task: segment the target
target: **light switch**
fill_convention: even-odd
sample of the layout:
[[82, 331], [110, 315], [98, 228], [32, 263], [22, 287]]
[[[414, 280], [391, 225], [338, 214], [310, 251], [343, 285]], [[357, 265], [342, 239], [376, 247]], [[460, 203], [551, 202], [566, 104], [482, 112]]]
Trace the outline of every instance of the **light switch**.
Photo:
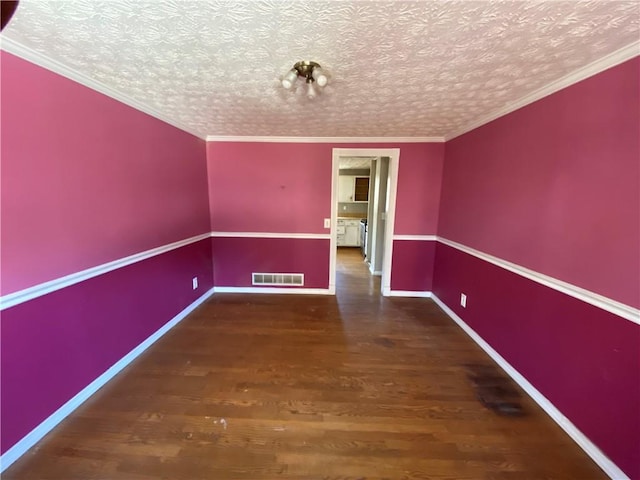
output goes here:
[[331, 228], [331, 219], [329, 218], [325, 218], [324, 221], [324, 228]]

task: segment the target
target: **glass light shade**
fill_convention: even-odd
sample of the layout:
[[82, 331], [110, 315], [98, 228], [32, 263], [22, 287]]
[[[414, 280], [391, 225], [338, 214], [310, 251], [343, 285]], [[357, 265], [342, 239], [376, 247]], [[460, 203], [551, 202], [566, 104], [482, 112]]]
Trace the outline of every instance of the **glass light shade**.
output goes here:
[[307, 85], [307, 97], [310, 99], [314, 99], [317, 95], [318, 93], [314, 82], [308, 82]]
[[319, 87], [323, 87], [327, 84], [328, 80], [326, 76], [320, 67], [317, 67], [313, 69], [312, 74], [313, 79], [315, 80]]
[[286, 89], [291, 89], [297, 80], [298, 76], [298, 74], [296, 70], [292, 69], [283, 77], [282, 82], [282, 86]]

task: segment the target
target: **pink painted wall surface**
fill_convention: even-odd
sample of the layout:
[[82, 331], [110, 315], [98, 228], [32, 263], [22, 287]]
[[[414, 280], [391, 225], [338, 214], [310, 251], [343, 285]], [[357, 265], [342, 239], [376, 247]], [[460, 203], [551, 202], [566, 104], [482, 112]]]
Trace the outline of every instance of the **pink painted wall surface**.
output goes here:
[[444, 144], [417, 143], [395, 144], [336, 144], [324, 143], [308, 144], [292, 143], [208, 142], [207, 147], [211, 219], [212, 229], [216, 231], [242, 232], [329, 233], [323, 226], [323, 219], [331, 216], [332, 148], [400, 148], [400, 161], [396, 225], [399, 234], [435, 234], [439, 203]]
[[[2, 346], [0, 353], [0, 389], [1, 445], [3, 453], [12, 446], [66, 402], [167, 322], [212, 287], [210, 238], [105, 274], [7, 309], [2, 312], [1, 330]], [[198, 275], [200, 286], [192, 291], [191, 278]]]
[[[436, 257], [433, 292], [442, 300], [530, 382], [632, 479], [640, 478], [640, 378], [638, 374], [640, 357], [640, 328], [634, 323], [438, 242], [436, 249]], [[467, 307], [463, 309], [459, 304], [460, 292], [467, 294]]]
[[427, 292], [432, 290], [436, 241], [393, 240], [393, 266], [391, 278], [391, 290]]
[[215, 285], [233, 287], [252, 287], [252, 273], [304, 273], [304, 288], [316, 288], [327, 289], [329, 285], [329, 239], [255, 238], [224, 238], [212, 238], [213, 260], [215, 267]]
[[[9, 293], [110, 261], [210, 231], [205, 142], [72, 81], [2, 51], [1, 152], [1, 228], [2, 294]], [[87, 385], [212, 286], [211, 240], [207, 239], [134, 264], [3, 310], [1, 326], [1, 440], [3, 453]], [[192, 291], [191, 278], [199, 277], [199, 289]]]
[[400, 163], [398, 174], [398, 190], [396, 202], [395, 234], [410, 235], [433, 235], [437, 232], [445, 143], [431, 143], [429, 144], [404, 144], [401, 150]]
[[1, 190], [1, 231], [2, 293], [5, 294], [139, 252], [209, 231], [208, 197], [205, 142], [195, 137], [81, 85], [2, 51], [1, 154], [2, 167]]
[[636, 307], [640, 307], [640, 88], [640, 61], [638, 57], [556, 93], [453, 140], [447, 143], [438, 234], [447, 238]]
[[331, 151], [311, 144], [209, 142], [207, 146], [210, 207], [212, 230], [217, 231], [246, 232], [315, 233], [330, 233], [323, 226], [323, 219], [331, 216]]
[[[640, 60], [636, 58], [567, 88], [446, 143], [439, 227], [439, 235], [636, 307], [640, 306], [640, 160], [639, 74]], [[640, 381], [638, 375], [640, 352], [640, 328], [634, 323], [439, 243], [436, 248], [433, 291], [539, 390], [631, 478], [640, 478]], [[467, 294], [467, 309], [459, 307], [460, 292]]]
[[[444, 144], [415, 143], [345, 144], [318, 143], [314, 144], [284, 143], [208, 142], [207, 147], [211, 221], [212, 231], [234, 232], [309, 233], [328, 234], [329, 230], [323, 228], [323, 219], [331, 217], [332, 148], [400, 148], [400, 157], [395, 229], [397, 234], [434, 234], [436, 230], [444, 149]], [[326, 252], [311, 259], [313, 271], [323, 271], [328, 268], [329, 243], [326, 241]], [[403, 260], [395, 261], [395, 253], [392, 269], [397, 278], [410, 278], [414, 274], [410, 271], [400, 271], [412, 267]], [[268, 261], [265, 253], [253, 252], [254, 264], [246, 271], [257, 271], [258, 266]], [[233, 252], [227, 253], [233, 256], [224, 259], [233, 270], [234, 261], [243, 262], [247, 261]], [[427, 280], [422, 279], [411, 290], [420, 290], [422, 284], [431, 282], [431, 271], [427, 271]], [[216, 285], [232, 285], [220, 281], [218, 264], [216, 259]], [[216, 254], [214, 248], [214, 257], [222, 259], [222, 254]], [[247, 273], [238, 271], [238, 275]], [[232, 280], [235, 285], [239, 280]]]

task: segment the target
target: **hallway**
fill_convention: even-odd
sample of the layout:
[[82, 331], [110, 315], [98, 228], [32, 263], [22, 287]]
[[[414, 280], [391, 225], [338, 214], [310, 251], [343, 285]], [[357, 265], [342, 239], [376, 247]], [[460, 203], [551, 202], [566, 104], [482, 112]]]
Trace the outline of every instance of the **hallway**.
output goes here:
[[337, 250], [336, 275], [336, 292], [341, 300], [357, 295], [366, 295], [376, 297], [380, 295], [380, 291], [381, 277], [371, 275], [361, 253], [360, 248], [346, 247], [339, 247]]
[[4, 480], [33, 479], [163, 479], [401, 479], [606, 479], [597, 466], [527, 397], [492, 362], [430, 299], [381, 298], [379, 277], [370, 276], [357, 249], [339, 249], [336, 296], [217, 294], [174, 328], [82, 406], [3, 474]]

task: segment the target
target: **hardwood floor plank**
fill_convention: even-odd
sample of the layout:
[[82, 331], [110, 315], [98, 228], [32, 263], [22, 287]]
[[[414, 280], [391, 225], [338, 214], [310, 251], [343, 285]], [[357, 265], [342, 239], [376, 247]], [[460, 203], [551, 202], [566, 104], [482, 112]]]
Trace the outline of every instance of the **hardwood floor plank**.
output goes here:
[[178, 480], [217, 479], [376, 480], [405, 479], [498, 479], [601, 479], [607, 477], [566, 434], [491, 361], [430, 299], [380, 297], [380, 279], [369, 274], [356, 249], [339, 249], [336, 296], [216, 294], [162, 338], [56, 428], [3, 474], [4, 480], [49, 479]]

